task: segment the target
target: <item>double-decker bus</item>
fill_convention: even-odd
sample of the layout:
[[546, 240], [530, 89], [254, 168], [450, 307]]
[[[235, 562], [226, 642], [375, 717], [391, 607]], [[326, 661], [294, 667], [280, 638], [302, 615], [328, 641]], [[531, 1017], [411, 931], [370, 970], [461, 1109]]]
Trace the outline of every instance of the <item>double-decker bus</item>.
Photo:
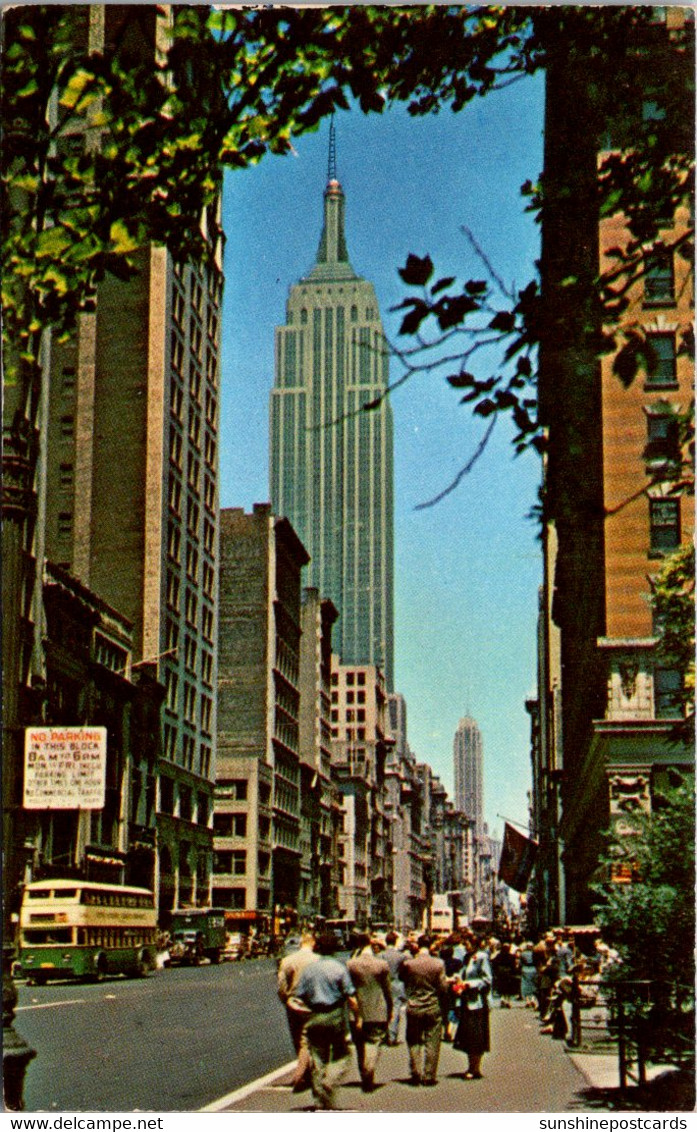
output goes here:
[[114, 973], [145, 977], [155, 966], [156, 916], [153, 893], [146, 889], [78, 880], [55, 879], [29, 883], [24, 890], [20, 916], [20, 965], [22, 974], [40, 986], [50, 979], [72, 977], [95, 980]]

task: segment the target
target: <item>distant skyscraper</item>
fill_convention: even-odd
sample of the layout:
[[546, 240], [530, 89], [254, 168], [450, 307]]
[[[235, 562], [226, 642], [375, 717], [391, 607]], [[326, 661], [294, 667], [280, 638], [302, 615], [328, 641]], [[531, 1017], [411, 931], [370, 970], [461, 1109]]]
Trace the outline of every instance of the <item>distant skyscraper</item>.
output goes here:
[[460, 720], [455, 734], [453, 751], [455, 806], [457, 810], [464, 811], [470, 819], [474, 820], [477, 836], [481, 837], [483, 833], [483, 750], [481, 734], [475, 721], [468, 716]]
[[324, 224], [316, 261], [310, 272], [289, 290], [285, 325], [276, 329], [276, 381], [271, 397], [271, 496], [274, 513], [289, 518], [310, 555], [308, 584], [333, 601], [340, 614], [333, 634], [334, 648], [345, 664], [377, 664], [384, 670], [388, 691], [392, 686], [393, 656], [393, 441], [391, 408], [386, 401], [370, 412], [360, 408], [380, 397], [387, 388], [389, 360], [373, 284], [357, 276], [348, 259], [344, 230], [344, 192], [336, 177], [332, 131], [328, 182], [324, 195]]

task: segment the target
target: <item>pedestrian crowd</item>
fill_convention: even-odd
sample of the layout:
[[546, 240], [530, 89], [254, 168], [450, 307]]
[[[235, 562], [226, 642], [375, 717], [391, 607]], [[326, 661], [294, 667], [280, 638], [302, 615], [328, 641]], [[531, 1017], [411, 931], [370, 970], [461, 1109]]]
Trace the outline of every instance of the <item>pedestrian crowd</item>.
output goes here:
[[492, 1002], [507, 1010], [514, 1001], [539, 1012], [542, 1034], [567, 1037], [567, 1006], [573, 993], [575, 976], [591, 985], [618, 956], [598, 940], [591, 955], [577, 953], [573, 935], [558, 928], [541, 936], [537, 942], [480, 936], [468, 929], [434, 940], [428, 935], [401, 937], [394, 931], [382, 936], [354, 932], [352, 957], [345, 962], [334, 958], [339, 946], [335, 933], [303, 934], [299, 949], [286, 956], [278, 966], [278, 994], [284, 1004], [297, 1059], [292, 1088], [297, 1093], [311, 1088], [315, 1108], [337, 1108], [337, 1088], [349, 1068], [354, 1048], [363, 1092], [374, 1090], [381, 1046], [398, 1046], [404, 1014], [408, 1080], [414, 1086], [433, 1087], [437, 1082], [441, 1042], [446, 1040], [467, 1057], [463, 1078], [473, 1081], [482, 1077], [482, 1057], [490, 1048], [489, 1014]]
[[297, 1093], [311, 1088], [316, 1109], [336, 1109], [337, 1089], [348, 1070], [354, 1049], [363, 1092], [374, 1091], [381, 1046], [399, 1046], [403, 1015], [410, 1085], [428, 1087], [436, 1086], [441, 1044], [444, 1040], [468, 1057], [463, 1077], [471, 1081], [482, 1077], [482, 1058], [490, 1048], [489, 1015], [492, 1001], [502, 1008], [510, 1008], [513, 1001], [539, 1011], [541, 1032], [564, 1038], [567, 1031], [566, 1004], [571, 1001], [575, 975], [592, 984], [609, 964], [619, 961], [616, 954], [598, 940], [591, 956], [577, 954], [573, 937], [561, 928], [544, 934], [538, 941], [486, 938], [468, 928], [435, 940], [426, 934], [402, 938], [394, 930], [381, 937], [359, 932], [352, 936], [353, 953], [345, 963], [334, 956], [340, 945], [334, 932], [304, 933], [299, 948], [282, 959], [278, 971], [278, 994], [285, 1006], [297, 1062], [292, 1088]]

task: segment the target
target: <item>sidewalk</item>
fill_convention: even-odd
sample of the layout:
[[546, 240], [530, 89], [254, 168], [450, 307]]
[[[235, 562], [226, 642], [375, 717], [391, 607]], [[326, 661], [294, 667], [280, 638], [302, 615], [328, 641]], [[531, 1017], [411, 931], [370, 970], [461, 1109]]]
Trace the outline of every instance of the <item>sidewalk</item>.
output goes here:
[[[491, 1015], [491, 1051], [483, 1060], [483, 1080], [464, 1080], [467, 1056], [442, 1043], [438, 1085], [432, 1088], [414, 1087], [409, 1084], [408, 1059], [406, 1045], [383, 1048], [377, 1074], [378, 1087], [369, 1095], [361, 1091], [355, 1058], [339, 1092], [339, 1103], [343, 1109], [359, 1112], [549, 1112], [554, 1113], [583, 1110], [588, 1081], [568, 1056], [564, 1043], [539, 1034], [539, 1022], [535, 1012], [517, 1005], [509, 1010], [493, 1009]], [[275, 1080], [261, 1083], [257, 1090], [237, 1100], [233, 1094], [219, 1111], [269, 1113], [302, 1112], [312, 1104], [311, 1093], [294, 1094], [291, 1090], [291, 1073], [286, 1072]]]

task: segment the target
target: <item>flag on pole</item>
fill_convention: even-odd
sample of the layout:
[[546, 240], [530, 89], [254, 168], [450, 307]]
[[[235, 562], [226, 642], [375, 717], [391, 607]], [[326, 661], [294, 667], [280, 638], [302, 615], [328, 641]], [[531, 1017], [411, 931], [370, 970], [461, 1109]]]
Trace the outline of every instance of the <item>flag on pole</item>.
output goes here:
[[504, 837], [498, 872], [498, 879], [517, 892], [525, 892], [533, 868], [538, 847], [538, 843], [524, 835], [507, 823], [504, 824]]

